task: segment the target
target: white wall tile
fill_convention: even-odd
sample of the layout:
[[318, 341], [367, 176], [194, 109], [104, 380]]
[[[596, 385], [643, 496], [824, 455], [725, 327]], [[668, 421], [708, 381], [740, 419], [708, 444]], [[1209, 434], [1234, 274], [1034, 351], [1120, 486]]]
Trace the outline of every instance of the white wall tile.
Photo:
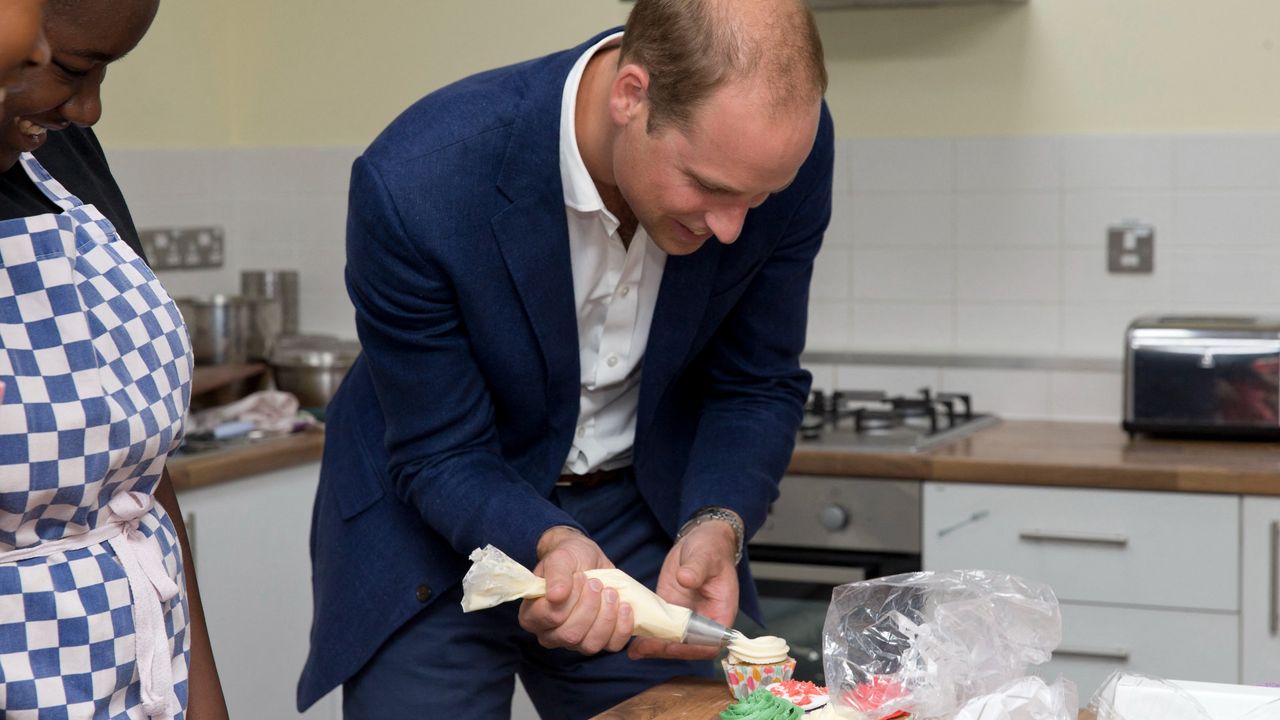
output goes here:
[[955, 250], [948, 248], [897, 247], [856, 248], [853, 253], [853, 297], [862, 300], [883, 300], [950, 301], [955, 297]]
[[1050, 415], [1054, 420], [1075, 421], [1119, 422], [1123, 412], [1123, 375], [1119, 372], [1075, 372], [1055, 371], [1050, 373]]
[[853, 199], [849, 196], [833, 196], [832, 214], [826, 231], [823, 238], [823, 246], [845, 246], [852, 245], [854, 241], [856, 212]]
[[856, 301], [853, 305], [853, 324], [852, 349], [859, 351], [875, 351], [944, 352], [953, 349], [955, 333], [952, 307], [950, 303], [882, 302]]
[[1125, 332], [1130, 322], [1139, 317], [1170, 312], [1174, 307], [1158, 303], [1126, 302], [1104, 303], [1073, 302], [1063, 305], [1062, 355], [1068, 357], [1082, 357], [1121, 360], [1124, 353]]
[[1064, 302], [1160, 302], [1169, 298], [1172, 274], [1162, 261], [1165, 256], [1157, 252], [1155, 263], [1155, 272], [1147, 274], [1111, 273], [1107, 271], [1107, 252], [1102, 246], [1095, 248], [1068, 248], [1063, 251], [1062, 262], [1064, 288], [1062, 295]]
[[837, 368], [836, 383], [833, 389], [850, 390], [881, 390], [891, 395], [914, 395], [922, 388], [938, 389], [942, 375], [939, 369], [934, 367], [914, 367], [871, 365], [842, 365]]
[[850, 346], [853, 322], [848, 303], [840, 301], [828, 301], [810, 300], [806, 340], [806, 350], [847, 350]]
[[1023, 190], [1056, 190], [1062, 186], [1062, 141], [1058, 138], [1044, 138], [986, 138], [960, 139], [956, 141], [957, 169], [957, 189], [961, 191]]
[[1180, 188], [1280, 188], [1280, 135], [1208, 135], [1179, 137], [1175, 140], [1176, 184]]
[[950, 194], [932, 193], [874, 193], [862, 192], [854, 195], [851, 210], [851, 225], [852, 241], [859, 246], [951, 246], [954, 241], [954, 199]]
[[1071, 191], [1063, 194], [1063, 244], [1069, 246], [1106, 248], [1108, 226], [1134, 221], [1153, 226], [1156, 233], [1156, 253], [1158, 258], [1163, 247], [1177, 242], [1178, 230], [1174, 222], [1174, 199], [1171, 191], [1149, 192], [1117, 191]]
[[942, 368], [940, 389], [949, 392], [971, 393], [975, 411], [993, 413], [1007, 419], [1038, 419], [1048, 417], [1051, 411], [1049, 371], [1028, 370], [950, 368]]
[[837, 197], [848, 196], [852, 191], [852, 173], [853, 141], [839, 138], [835, 142], [833, 162], [833, 195]]
[[956, 345], [959, 351], [969, 353], [1006, 353], [1051, 356], [1059, 350], [1060, 309], [1057, 304], [1030, 304], [966, 303], [962, 302], [957, 306]]
[[1071, 189], [1150, 189], [1171, 187], [1173, 182], [1173, 140], [1169, 137], [1127, 136], [1097, 136], [1093, 137], [1069, 137], [1064, 140], [1064, 187]]
[[837, 365], [824, 363], [820, 363], [804, 362], [803, 367], [813, 375], [812, 388], [816, 390], [830, 390], [836, 388]]
[[850, 295], [851, 272], [850, 271], [852, 251], [846, 247], [824, 245], [815, 260], [813, 277], [810, 288], [810, 295], [813, 299], [827, 301], [834, 300], [841, 301], [849, 299]]
[[1198, 303], [1230, 303], [1245, 305], [1278, 306], [1280, 302], [1280, 251], [1264, 251], [1218, 248], [1214, 249], [1179, 249], [1167, 254], [1172, 280], [1172, 291], [1178, 302], [1194, 305]]
[[1055, 302], [1059, 300], [1061, 291], [1060, 251], [1056, 249], [986, 248], [975, 249], [961, 248], [957, 254], [957, 297], [959, 301], [1016, 301]]
[[850, 159], [852, 188], [856, 191], [949, 191], [954, 187], [954, 154], [952, 141], [945, 139], [898, 139], [882, 140], [853, 140]]
[[961, 193], [956, 199], [956, 243], [961, 246], [1057, 246], [1061, 232], [1061, 206], [1058, 194], [1049, 192]]
[[1248, 246], [1280, 247], [1280, 192], [1236, 191], [1194, 192], [1179, 193], [1175, 197], [1178, 231], [1176, 244], [1201, 247]]
[[185, 149], [159, 150], [106, 150], [111, 170], [127, 201], [141, 200], [151, 202], [178, 199], [200, 198], [206, 201], [217, 199], [232, 200], [237, 179], [233, 167], [236, 153], [213, 150]]

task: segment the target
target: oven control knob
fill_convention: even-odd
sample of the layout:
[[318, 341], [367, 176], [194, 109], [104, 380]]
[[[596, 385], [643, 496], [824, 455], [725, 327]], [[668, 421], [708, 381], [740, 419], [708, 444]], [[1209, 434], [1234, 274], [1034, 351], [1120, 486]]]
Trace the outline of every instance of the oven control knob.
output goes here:
[[830, 531], [838, 531], [843, 529], [849, 524], [849, 514], [846, 508], [837, 504], [831, 504], [822, 509], [819, 514], [819, 521], [822, 526]]

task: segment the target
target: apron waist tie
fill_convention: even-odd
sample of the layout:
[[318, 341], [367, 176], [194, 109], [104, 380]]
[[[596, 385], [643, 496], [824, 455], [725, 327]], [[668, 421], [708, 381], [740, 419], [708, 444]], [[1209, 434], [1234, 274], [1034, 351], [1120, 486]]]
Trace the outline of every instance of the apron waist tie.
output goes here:
[[147, 536], [138, 529], [140, 519], [151, 509], [152, 495], [128, 491], [115, 496], [107, 506], [112, 517], [109, 522], [79, 535], [42, 542], [34, 546], [0, 553], [0, 564], [80, 549], [105, 542], [113, 549], [124, 570], [134, 601], [131, 609], [134, 622], [135, 655], [143, 708], [149, 718], [168, 720], [181, 708], [173, 691], [171, 660], [162, 604], [178, 595], [179, 587], [165, 570], [162, 551], [156, 538]]

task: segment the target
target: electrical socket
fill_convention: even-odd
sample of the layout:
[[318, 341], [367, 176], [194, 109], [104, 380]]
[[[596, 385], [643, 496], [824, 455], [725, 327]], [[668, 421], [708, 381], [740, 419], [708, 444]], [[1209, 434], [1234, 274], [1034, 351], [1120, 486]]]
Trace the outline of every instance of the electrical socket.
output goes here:
[[139, 229], [140, 240], [152, 270], [196, 269], [218, 268], [223, 266], [225, 257], [224, 232], [222, 227], [209, 226], [205, 227], [165, 228]]
[[1107, 233], [1108, 263], [1107, 268], [1109, 273], [1138, 274], [1151, 274], [1154, 270], [1154, 250], [1155, 230], [1153, 226], [1130, 220], [1109, 227]]

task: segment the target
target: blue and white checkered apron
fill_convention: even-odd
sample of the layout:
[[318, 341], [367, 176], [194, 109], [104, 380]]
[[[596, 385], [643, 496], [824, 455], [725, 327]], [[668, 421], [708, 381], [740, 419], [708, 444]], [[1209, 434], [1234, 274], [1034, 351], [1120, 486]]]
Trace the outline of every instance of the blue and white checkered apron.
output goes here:
[[0, 404], [0, 715], [8, 720], [182, 718], [186, 705], [190, 640], [181, 556], [172, 522], [152, 497], [168, 454], [177, 444], [189, 398], [192, 367], [189, 340], [177, 308], [146, 265], [122, 240], [100, 212], [67, 192], [29, 153], [19, 159], [32, 181], [63, 211], [0, 222], [0, 380], [5, 386]]

